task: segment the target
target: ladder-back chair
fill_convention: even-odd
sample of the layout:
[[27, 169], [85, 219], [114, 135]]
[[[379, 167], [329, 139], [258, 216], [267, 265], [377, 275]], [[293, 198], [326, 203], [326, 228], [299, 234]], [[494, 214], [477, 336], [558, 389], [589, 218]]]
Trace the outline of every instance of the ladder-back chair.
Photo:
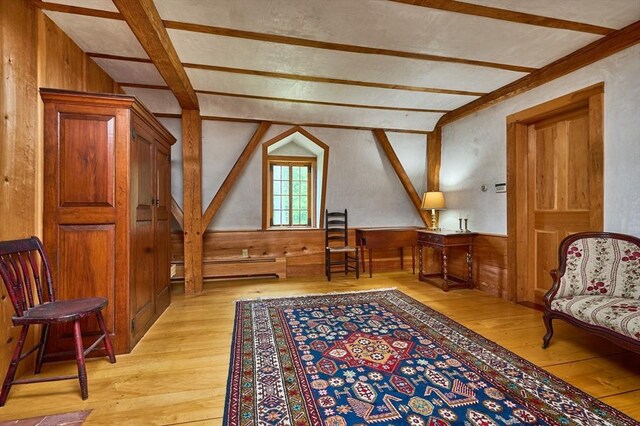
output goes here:
[[[326, 209], [325, 218], [325, 271], [328, 281], [331, 281], [331, 274], [334, 270], [344, 272], [346, 276], [349, 271], [355, 271], [357, 280], [359, 277], [359, 262], [358, 247], [348, 245], [348, 220], [347, 211], [345, 208], [344, 212], [330, 212]], [[334, 269], [333, 266], [339, 265], [341, 269]], [[338, 261], [335, 257], [339, 257]]]
[[[26, 239], [0, 242], [0, 276], [10, 297], [15, 313], [12, 319], [13, 325], [22, 327], [0, 394], [0, 406], [4, 405], [12, 385], [58, 380], [79, 379], [82, 399], [88, 398], [87, 376], [84, 357], [102, 342], [111, 363], [117, 362], [101, 310], [107, 305], [107, 299], [99, 297], [57, 301], [55, 297], [49, 261], [44, 251], [41, 241], [36, 236]], [[15, 379], [18, 364], [37, 349], [37, 355], [34, 375], [39, 374], [46, 356], [48, 336], [51, 324], [73, 322], [75, 354], [78, 374], [74, 375], [38, 378]], [[93, 344], [85, 350], [83, 346], [80, 321], [84, 318], [95, 314], [101, 334]], [[42, 325], [42, 330], [39, 342], [23, 354], [22, 352], [30, 325]]]

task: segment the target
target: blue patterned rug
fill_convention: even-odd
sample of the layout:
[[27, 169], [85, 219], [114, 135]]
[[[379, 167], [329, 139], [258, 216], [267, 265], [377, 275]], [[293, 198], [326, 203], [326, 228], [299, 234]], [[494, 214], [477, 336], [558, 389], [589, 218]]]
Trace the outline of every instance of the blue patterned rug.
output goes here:
[[324, 425], [328, 426], [401, 425], [540, 425], [637, 425], [632, 419], [419, 302], [395, 290], [377, 291], [237, 302], [224, 424], [229, 426], [260, 425]]

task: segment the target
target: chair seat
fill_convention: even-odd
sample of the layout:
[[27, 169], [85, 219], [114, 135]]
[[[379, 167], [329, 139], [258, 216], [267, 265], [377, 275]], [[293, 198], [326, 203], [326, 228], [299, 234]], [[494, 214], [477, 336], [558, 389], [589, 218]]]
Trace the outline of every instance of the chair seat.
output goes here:
[[327, 251], [328, 250], [331, 252], [338, 253], [342, 253], [355, 252], [356, 250], [356, 248], [355, 247], [345, 246], [343, 247], [327, 247]]
[[14, 325], [32, 323], [45, 323], [57, 321], [72, 321], [102, 309], [107, 303], [107, 299], [100, 297], [85, 298], [66, 300], [51, 302], [38, 305], [26, 311], [23, 317], [12, 317]]

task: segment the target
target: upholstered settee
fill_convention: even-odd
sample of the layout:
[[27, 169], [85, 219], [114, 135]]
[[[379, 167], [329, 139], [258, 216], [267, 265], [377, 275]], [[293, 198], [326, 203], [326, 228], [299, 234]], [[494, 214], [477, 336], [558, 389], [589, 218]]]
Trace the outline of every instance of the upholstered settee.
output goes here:
[[606, 338], [628, 349], [640, 353], [640, 238], [621, 234], [598, 232], [577, 233], [564, 239], [559, 248], [559, 268], [551, 272], [554, 283], [545, 296], [544, 321], [547, 331], [543, 339], [543, 348], [547, 347], [553, 334], [552, 319], [558, 318]]

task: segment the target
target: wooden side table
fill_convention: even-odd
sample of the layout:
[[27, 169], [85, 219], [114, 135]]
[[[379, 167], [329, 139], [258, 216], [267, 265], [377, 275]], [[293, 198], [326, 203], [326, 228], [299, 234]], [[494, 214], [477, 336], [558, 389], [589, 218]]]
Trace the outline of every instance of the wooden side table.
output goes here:
[[[443, 279], [443, 290], [447, 291], [451, 288], [463, 287], [474, 288], [472, 273], [473, 239], [479, 234], [472, 232], [458, 232], [445, 230], [439, 231], [435, 231], [417, 230], [417, 239], [419, 255], [419, 280], [433, 282], [428, 279], [432, 277], [439, 277]], [[467, 253], [467, 276], [466, 280], [448, 275], [447, 263], [450, 249], [455, 247], [465, 248]], [[441, 252], [442, 262], [442, 270], [441, 274], [425, 274], [423, 270], [423, 247], [433, 247]]]

